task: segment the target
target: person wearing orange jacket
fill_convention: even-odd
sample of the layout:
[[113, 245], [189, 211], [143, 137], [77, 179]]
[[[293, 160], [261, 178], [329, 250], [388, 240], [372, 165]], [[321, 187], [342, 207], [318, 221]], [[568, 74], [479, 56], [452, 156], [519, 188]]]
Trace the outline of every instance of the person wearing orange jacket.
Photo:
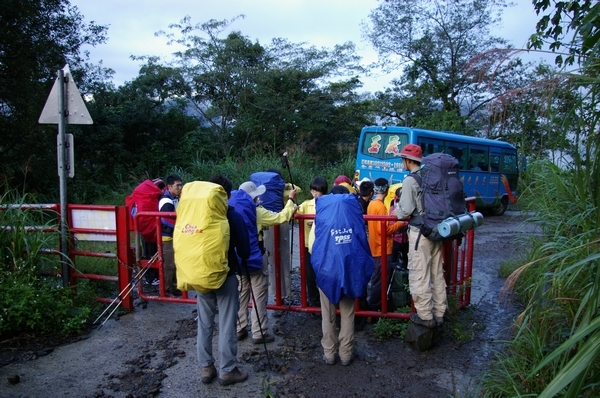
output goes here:
[[[369, 307], [374, 310], [380, 309], [381, 305], [381, 290], [382, 286], [381, 275], [382, 248], [381, 246], [382, 234], [386, 234], [386, 253], [387, 265], [390, 266], [392, 259], [393, 234], [401, 228], [408, 225], [406, 222], [398, 221], [390, 225], [386, 225], [385, 230], [383, 230], [381, 221], [368, 221], [369, 246], [375, 263], [375, 267], [370, 282], [370, 291], [367, 300]], [[374, 188], [375, 198], [370, 201], [367, 210], [367, 215], [388, 215], [388, 211], [383, 201], [387, 195], [389, 188], [388, 181], [384, 178], [377, 178], [374, 183]]]

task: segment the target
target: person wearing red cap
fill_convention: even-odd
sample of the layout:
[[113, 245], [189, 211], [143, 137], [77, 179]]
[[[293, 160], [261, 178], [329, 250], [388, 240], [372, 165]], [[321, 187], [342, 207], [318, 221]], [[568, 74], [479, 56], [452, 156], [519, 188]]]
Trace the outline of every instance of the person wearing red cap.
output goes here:
[[333, 187], [334, 186], [340, 185], [345, 187], [348, 189], [350, 193], [356, 194], [356, 189], [352, 186], [352, 182], [350, 178], [345, 175], [338, 175], [334, 181]]
[[413, 144], [408, 144], [400, 151], [403, 167], [410, 172], [403, 181], [402, 194], [396, 214], [398, 219], [403, 220], [410, 218], [409, 223], [409, 250], [408, 255], [409, 287], [416, 311], [409, 317], [413, 323], [429, 328], [433, 328], [443, 323], [443, 317], [447, 307], [446, 287], [443, 272], [441, 252], [442, 248], [442, 242], [431, 241], [420, 233], [421, 217], [424, 213], [421, 199], [421, 189], [417, 180], [411, 174], [420, 174], [421, 165], [423, 154], [420, 146]]

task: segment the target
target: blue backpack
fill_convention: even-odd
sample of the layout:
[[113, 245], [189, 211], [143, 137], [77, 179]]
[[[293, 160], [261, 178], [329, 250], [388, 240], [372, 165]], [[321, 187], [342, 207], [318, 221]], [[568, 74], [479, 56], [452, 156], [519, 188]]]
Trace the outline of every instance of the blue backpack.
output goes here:
[[317, 285], [332, 303], [338, 304], [342, 294], [353, 300], [362, 296], [374, 269], [374, 261], [371, 254], [365, 229], [362, 209], [357, 196], [352, 194], [329, 194], [316, 199], [316, 212], [314, 224], [315, 232], [315, 239], [312, 249], [311, 260], [316, 276]]
[[279, 174], [274, 172], [256, 172], [250, 175], [250, 180], [258, 186], [263, 184], [266, 188], [266, 193], [260, 196], [264, 208], [273, 212], [278, 213], [283, 210], [283, 198], [285, 182]]
[[[250, 272], [256, 271], [262, 269], [263, 258], [258, 241], [256, 205], [251, 196], [243, 190], [233, 190], [231, 194], [228, 204], [234, 208], [243, 218], [248, 231], [251, 252], [246, 264]], [[240, 264], [244, 265], [240, 258], [238, 256], [238, 260]]]

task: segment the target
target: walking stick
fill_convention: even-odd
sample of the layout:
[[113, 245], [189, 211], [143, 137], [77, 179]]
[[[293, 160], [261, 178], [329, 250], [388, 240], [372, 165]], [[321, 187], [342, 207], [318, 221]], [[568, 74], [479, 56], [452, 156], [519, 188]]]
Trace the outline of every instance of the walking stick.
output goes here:
[[[288, 153], [287, 151], [283, 153], [282, 162], [282, 167], [288, 169], [289, 176], [291, 185], [292, 185], [292, 190], [295, 189], [295, 185], [294, 185], [290, 167], [289, 164], [288, 157]], [[293, 221], [293, 216], [290, 220], [291, 233], [290, 242], [290, 255], [293, 256], [293, 239], [294, 233], [293, 226], [294, 228]], [[293, 199], [292, 197], [293, 202], [297, 205], [297, 202], [294, 197]]]
[[98, 331], [114, 313], [118, 308], [125, 298], [129, 295], [136, 285], [151, 267], [153, 263], [157, 261], [158, 257], [158, 253], [155, 253], [153, 257], [148, 261], [146, 265], [139, 270], [130, 283], [126, 286], [100, 315], [96, 319], [92, 324], [93, 325], [97, 323], [100, 318], [110, 309], [117, 303], [117, 304], [103, 322], [100, 326]]
[[253, 290], [251, 281], [250, 277], [250, 273], [247, 265], [240, 265], [241, 268], [245, 268], [247, 280], [248, 280], [249, 292], [252, 298], [253, 306], [256, 312], [257, 320], [262, 339], [265, 352], [269, 369], [271, 369], [271, 365], [268, 350], [266, 345], [265, 336], [261, 323], [256, 300]]

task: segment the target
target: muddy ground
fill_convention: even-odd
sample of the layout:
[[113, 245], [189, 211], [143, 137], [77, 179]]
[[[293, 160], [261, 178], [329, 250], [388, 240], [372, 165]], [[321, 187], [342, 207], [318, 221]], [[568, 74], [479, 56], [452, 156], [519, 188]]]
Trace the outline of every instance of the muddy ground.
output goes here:
[[44, 341], [24, 349], [2, 345], [0, 359], [0, 397], [39, 397], [54, 396], [93, 397], [258, 397], [270, 396], [285, 397], [475, 397], [484, 389], [481, 381], [495, 352], [502, 348], [502, 341], [508, 337], [511, 323], [520, 308], [517, 304], [499, 303], [499, 296], [504, 280], [498, 276], [499, 265], [520, 255], [525, 248], [518, 241], [524, 236], [536, 233], [535, 226], [524, 222], [519, 212], [507, 212], [503, 217], [486, 217], [483, 225], [476, 232], [471, 306], [446, 319], [441, 339], [428, 351], [420, 352], [398, 338], [379, 342], [374, 333], [375, 323], [367, 324], [364, 330], [356, 333], [356, 358], [349, 367], [324, 365], [322, 358], [320, 319], [309, 314], [288, 312], [277, 318], [270, 310], [270, 326], [276, 337], [275, 342], [268, 344], [269, 358], [268, 362], [263, 346], [255, 346], [247, 339], [239, 344], [238, 353], [241, 367], [250, 373], [248, 381], [233, 386], [203, 385], [200, 381], [195, 349], [196, 328], [194, 306], [153, 302], [137, 306], [135, 312], [108, 321], [102, 329], [95, 329], [75, 342], [55, 347]]

